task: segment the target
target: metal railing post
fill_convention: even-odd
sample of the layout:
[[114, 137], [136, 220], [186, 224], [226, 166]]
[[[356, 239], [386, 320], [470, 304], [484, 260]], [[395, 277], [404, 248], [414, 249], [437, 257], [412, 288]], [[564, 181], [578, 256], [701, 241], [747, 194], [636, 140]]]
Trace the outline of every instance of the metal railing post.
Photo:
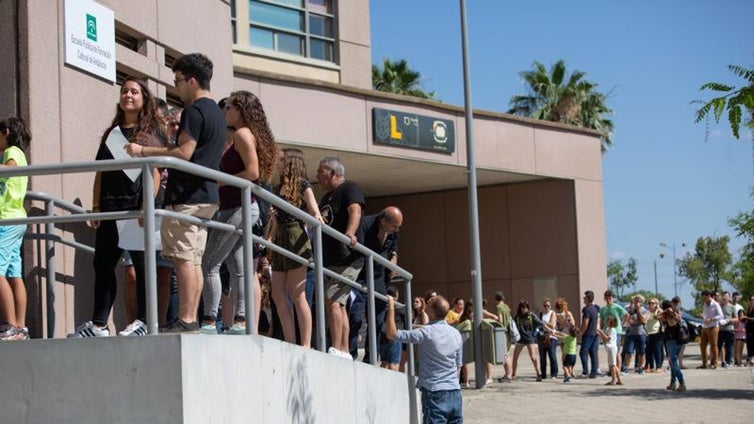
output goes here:
[[368, 330], [369, 362], [373, 365], [377, 365], [377, 356], [378, 356], [376, 340], [376, 328], [375, 309], [374, 286], [374, 265], [372, 255], [368, 255], [366, 259], [367, 298], [367, 304]]
[[[54, 222], [48, 222], [44, 224], [46, 238], [45, 242], [46, 270], [46, 282], [45, 286], [46, 294], [47, 333], [48, 338], [54, 338], [55, 324], [54, 297], [51, 299], [50, 293], [54, 293], [54, 288], [56, 277], [55, 242], [49, 237], [55, 232], [55, 226]], [[51, 200], [45, 202], [45, 211], [47, 216], [52, 217], [55, 215], [55, 202]]]
[[314, 253], [315, 287], [316, 308], [317, 330], [317, 342], [319, 351], [326, 352], [325, 321], [325, 306], [324, 283], [322, 248], [322, 227], [319, 222], [314, 229]]
[[145, 292], [146, 296], [145, 302], [146, 308], [146, 315], [148, 332], [153, 335], [158, 334], [158, 323], [157, 290], [156, 268], [155, 231], [154, 177], [152, 173], [152, 166], [148, 164], [144, 164], [142, 168], [143, 202], [143, 209], [144, 251], [145, 267], [144, 271], [146, 288]]
[[[406, 299], [403, 303], [406, 305], [406, 321], [405, 325], [407, 330], [412, 329], [413, 316], [412, 318], [413, 311], [412, 307], [413, 303], [412, 294], [411, 284], [411, 280], [407, 280], [405, 289]], [[407, 349], [408, 361], [408, 375], [412, 376], [415, 375], [414, 349], [414, 345], [412, 343], [408, 343]]]
[[258, 333], [255, 302], [256, 294], [254, 281], [255, 277], [256, 269], [254, 269], [252, 230], [253, 225], [252, 220], [252, 193], [251, 186], [248, 185], [242, 189], [242, 209], [243, 217], [242, 221], [243, 259], [244, 280], [243, 282], [245, 289], [244, 295], [246, 320], [246, 334], [249, 335]]

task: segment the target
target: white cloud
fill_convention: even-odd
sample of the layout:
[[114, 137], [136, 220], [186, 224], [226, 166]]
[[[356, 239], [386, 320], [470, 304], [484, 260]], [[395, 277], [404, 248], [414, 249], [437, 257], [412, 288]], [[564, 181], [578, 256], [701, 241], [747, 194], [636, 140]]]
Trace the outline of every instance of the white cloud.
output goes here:
[[623, 260], [628, 258], [628, 256], [626, 253], [619, 251], [609, 254], [609, 260]]

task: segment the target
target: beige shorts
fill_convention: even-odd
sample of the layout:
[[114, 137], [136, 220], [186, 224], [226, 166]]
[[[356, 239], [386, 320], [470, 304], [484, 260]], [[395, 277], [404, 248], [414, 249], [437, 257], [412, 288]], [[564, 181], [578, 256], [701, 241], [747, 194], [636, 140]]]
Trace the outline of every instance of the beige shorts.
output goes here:
[[[171, 218], [165, 217], [162, 221], [161, 232], [162, 248], [162, 256], [171, 259], [179, 259], [192, 262], [196, 265], [201, 265], [207, 239], [207, 227]], [[198, 218], [212, 218], [219, 206], [215, 204], [179, 204], [165, 207], [169, 211], [186, 214]]]
[[[344, 306], [346, 305], [352, 288], [347, 284], [333, 278], [328, 278], [325, 286], [326, 288], [326, 297], [331, 301], [339, 303]], [[364, 259], [361, 258], [348, 265], [342, 266], [328, 267], [328, 269], [348, 279], [355, 281], [364, 265]]]

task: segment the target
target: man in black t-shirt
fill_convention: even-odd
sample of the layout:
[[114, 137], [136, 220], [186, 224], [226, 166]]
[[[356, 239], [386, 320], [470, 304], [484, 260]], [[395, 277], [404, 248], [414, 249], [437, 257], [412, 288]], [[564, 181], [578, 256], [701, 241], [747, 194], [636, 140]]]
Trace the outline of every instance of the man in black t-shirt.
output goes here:
[[[362, 191], [355, 183], [345, 180], [343, 165], [337, 157], [326, 157], [321, 160], [317, 172], [317, 180], [327, 192], [320, 201], [319, 207], [325, 222], [336, 230], [345, 234], [351, 240], [348, 246], [326, 235], [323, 237], [322, 244], [323, 263], [325, 267], [351, 280], [356, 280], [364, 264], [363, 256], [350, 249], [359, 242], [364, 242], [360, 224], [365, 202]], [[346, 306], [351, 290], [350, 286], [334, 279], [328, 279], [326, 283], [326, 302], [331, 342], [330, 353], [349, 358], [349, 322]]]
[[[598, 359], [599, 339], [597, 333], [597, 328], [599, 312], [599, 306], [594, 304], [594, 292], [588, 289], [584, 294], [583, 299], [585, 305], [582, 311], [580, 334], [582, 335], [581, 347], [579, 353], [582, 365], [582, 376], [591, 378], [595, 378], [598, 374], [599, 364]], [[588, 359], [591, 360], [591, 372], [589, 369]]]
[[[172, 69], [175, 75], [174, 83], [186, 107], [182, 114], [176, 145], [167, 147], [138, 147], [127, 146], [127, 152], [133, 157], [158, 156], [173, 156], [213, 169], [218, 170], [226, 133], [226, 124], [223, 112], [211, 98], [210, 86], [213, 70], [213, 63], [203, 54], [193, 53], [181, 57], [174, 64]], [[161, 234], [163, 248], [162, 255], [174, 261], [178, 282], [178, 295], [179, 299], [178, 318], [163, 329], [163, 332], [198, 332], [197, 311], [204, 281], [201, 266], [207, 235], [206, 227], [187, 223], [166, 217], [162, 223]], [[219, 198], [216, 182], [177, 170], [170, 169], [164, 200], [166, 209], [200, 218], [211, 218], [218, 208]]]
[[[380, 213], [366, 216], [361, 220], [361, 228], [364, 235], [364, 246], [376, 252], [393, 263], [397, 265], [398, 252], [399, 230], [403, 220], [402, 212], [396, 206], [387, 206]], [[355, 359], [357, 355], [357, 344], [359, 331], [362, 325], [367, 307], [367, 293], [359, 290], [354, 290], [355, 295], [349, 309], [350, 334], [349, 341], [350, 354]], [[373, 273], [374, 289], [376, 293], [386, 295], [386, 280], [389, 280], [390, 272], [386, 273], [384, 265], [374, 262]], [[375, 321], [378, 337], [383, 328], [387, 303], [379, 299], [375, 299]], [[366, 269], [362, 269], [357, 280], [363, 287], [367, 287], [366, 276]], [[364, 362], [370, 362], [370, 352], [368, 344], [366, 344]]]

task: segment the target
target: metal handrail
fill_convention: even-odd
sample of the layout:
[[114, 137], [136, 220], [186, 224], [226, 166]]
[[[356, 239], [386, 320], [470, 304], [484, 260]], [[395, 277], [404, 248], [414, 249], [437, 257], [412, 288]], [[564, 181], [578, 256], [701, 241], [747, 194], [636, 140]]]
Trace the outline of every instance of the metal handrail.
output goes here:
[[[52, 236], [56, 223], [81, 222], [91, 220], [107, 220], [143, 218], [145, 246], [150, 246], [154, 254], [155, 216], [162, 215], [209, 227], [238, 232], [242, 235], [244, 250], [244, 280], [248, 312], [246, 334], [256, 333], [256, 327], [252, 285], [253, 273], [252, 242], [260, 243], [315, 270], [317, 310], [317, 336], [319, 349], [325, 351], [324, 293], [323, 280], [325, 275], [339, 280], [356, 289], [367, 292], [369, 301], [368, 310], [370, 361], [376, 365], [376, 338], [374, 298], [386, 300], [385, 296], [374, 292], [373, 267], [376, 261], [402, 278], [406, 283], [406, 298], [410, 303], [412, 274], [358, 243], [353, 249], [365, 256], [367, 288], [322, 267], [322, 232], [344, 244], [350, 243], [350, 238], [326, 225], [322, 224], [310, 215], [261, 187], [244, 179], [183, 160], [170, 157], [139, 158], [37, 165], [0, 168], [0, 178], [90, 172], [117, 171], [128, 169], [142, 169], [143, 211], [90, 212], [82, 207], [42, 192], [28, 192], [31, 199], [44, 201], [47, 215], [20, 219], [0, 220], [0, 225], [29, 224], [46, 224], [45, 239], [48, 256], [47, 281], [54, 281], [54, 242], [60, 240]], [[152, 168], [175, 168], [181, 171], [239, 188], [243, 191], [242, 202], [243, 221], [240, 229], [230, 225], [155, 208]], [[252, 194], [302, 221], [313, 229], [314, 258], [311, 262], [252, 234], [251, 225], [251, 200]], [[150, 334], [157, 334], [156, 263], [155, 255], [146, 254], [145, 259], [147, 306], [147, 323]], [[73, 213], [68, 216], [55, 216], [54, 211], [55, 206]], [[413, 346], [409, 345], [409, 372], [413, 375]], [[405, 307], [408, 325], [410, 326], [412, 309], [398, 302], [397, 307]]]

